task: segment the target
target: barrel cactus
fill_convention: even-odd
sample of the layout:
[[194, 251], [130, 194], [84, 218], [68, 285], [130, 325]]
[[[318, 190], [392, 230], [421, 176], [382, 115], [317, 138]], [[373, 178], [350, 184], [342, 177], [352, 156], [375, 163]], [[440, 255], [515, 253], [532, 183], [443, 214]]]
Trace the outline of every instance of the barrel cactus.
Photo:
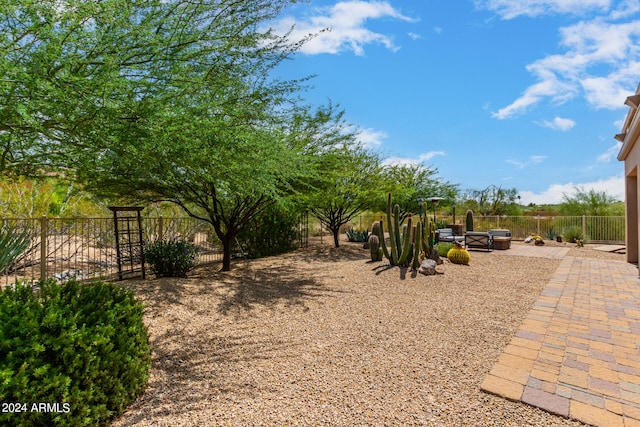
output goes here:
[[451, 248], [447, 254], [447, 258], [454, 264], [459, 264], [468, 265], [470, 261], [470, 255], [468, 251], [463, 248], [460, 244], [456, 244], [453, 248]]
[[375, 262], [378, 261], [382, 261], [383, 251], [380, 245], [380, 241], [379, 237], [375, 234], [371, 234], [368, 241], [370, 250], [371, 260]]

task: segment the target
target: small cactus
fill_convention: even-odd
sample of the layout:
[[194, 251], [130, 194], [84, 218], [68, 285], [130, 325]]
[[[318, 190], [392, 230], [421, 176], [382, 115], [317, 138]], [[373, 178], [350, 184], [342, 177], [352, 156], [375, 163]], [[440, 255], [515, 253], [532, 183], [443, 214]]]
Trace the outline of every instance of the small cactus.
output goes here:
[[380, 236], [380, 225], [377, 221], [372, 224], [371, 234], [376, 234], [374, 235]]
[[451, 248], [447, 254], [447, 258], [454, 264], [459, 264], [468, 265], [470, 261], [470, 255], [468, 251], [463, 248], [460, 244], [455, 244], [457, 245]]
[[471, 210], [467, 210], [466, 215], [465, 221], [466, 227], [466, 231], [473, 231], [474, 227], [474, 220], [473, 211]]
[[380, 245], [380, 241], [379, 237], [375, 234], [371, 234], [368, 241], [370, 250], [371, 261], [377, 262], [382, 260], [383, 251]]

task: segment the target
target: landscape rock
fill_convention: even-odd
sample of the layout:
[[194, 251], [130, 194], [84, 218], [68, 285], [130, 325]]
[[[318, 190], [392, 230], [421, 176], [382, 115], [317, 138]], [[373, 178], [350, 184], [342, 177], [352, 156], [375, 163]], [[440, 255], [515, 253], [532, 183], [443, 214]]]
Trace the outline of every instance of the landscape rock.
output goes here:
[[422, 262], [418, 272], [425, 275], [430, 275], [441, 274], [445, 273], [442, 267], [438, 266], [437, 262], [431, 259], [427, 259]]

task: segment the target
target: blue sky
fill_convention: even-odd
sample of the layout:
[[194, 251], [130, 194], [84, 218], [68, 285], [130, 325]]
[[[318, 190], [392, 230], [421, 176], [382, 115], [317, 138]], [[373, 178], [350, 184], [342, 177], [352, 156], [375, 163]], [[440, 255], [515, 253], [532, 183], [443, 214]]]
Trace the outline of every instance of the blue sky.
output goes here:
[[272, 27], [282, 34], [294, 24], [291, 40], [324, 30], [276, 72], [286, 78], [316, 74], [304, 96], [311, 105], [337, 104], [346, 111], [346, 119], [359, 129], [361, 141], [382, 154], [387, 162], [421, 162], [438, 170], [440, 178], [459, 185], [461, 190], [483, 188], [492, 185], [518, 189], [523, 204], [561, 203], [563, 193], [571, 195], [576, 186], [604, 192], [624, 200], [623, 164], [616, 159], [620, 146], [616, 139], [628, 110], [623, 101], [634, 93], [640, 81], [640, 0], [416, 0], [358, 1], [312, 0], [290, 7]]

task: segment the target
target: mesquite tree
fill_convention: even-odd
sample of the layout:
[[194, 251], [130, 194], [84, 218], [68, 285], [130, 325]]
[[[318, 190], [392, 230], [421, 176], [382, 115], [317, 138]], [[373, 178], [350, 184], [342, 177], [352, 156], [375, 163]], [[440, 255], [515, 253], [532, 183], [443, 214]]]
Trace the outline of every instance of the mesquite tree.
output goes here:
[[298, 189], [308, 171], [300, 144], [291, 143], [296, 138], [287, 124], [303, 81], [274, 79], [273, 69], [300, 46], [272, 33], [265, 24], [276, 17], [291, 0], [153, 0], [145, 2], [126, 0], [83, 1], [79, 0], [45, 0], [0, 5], [0, 67], [3, 71], [0, 83], [0, 146], [0, 171], [23, 173], [62, 169], [66, 177], [75, 177], [98, 194], [152, 201], [168, 200], [182, 207], [190, 215], [210, 222], [224, 246], [223, 270], [230, 270], [231, 246], [237, 233], [261, 210]]
[[[201, 122], [179, 123], [186, 111], [172, 111], [191, 100], [196, 108], [210, 115], [237, 119], [239, 104], [244, 111], [245, 121], [256, 119], [251, 112], [290, 95], [295, 85], [290, 82], [267, 81], [268, 71], [299, 46], [259, 28], [277, 16], [283, 8], [294, 2], [289, 0], [153, 0], [140, 2], [131, 0], [41, 0], [0, 2], [0, 173], [34, 174], [62, 168], [67, 176], [77, 160], [148, 137], [161, 130], [169, 117], [173, 119], [166, 131], [195, 131]], [[237, 82], [242, 82], [245, 90], [237, 92]]]
[[379, 158], [352, 141], [332, 148], [322, 153], [316, 168], [321, 172], [321, 177], [314, 182], [314, 189], [307, 192], [306, 200], [313, 215], [332, 232], [335, 247], [339, 247], [339, 229], [360, 213], [372, 208], [384, 194], [380, 190]]

